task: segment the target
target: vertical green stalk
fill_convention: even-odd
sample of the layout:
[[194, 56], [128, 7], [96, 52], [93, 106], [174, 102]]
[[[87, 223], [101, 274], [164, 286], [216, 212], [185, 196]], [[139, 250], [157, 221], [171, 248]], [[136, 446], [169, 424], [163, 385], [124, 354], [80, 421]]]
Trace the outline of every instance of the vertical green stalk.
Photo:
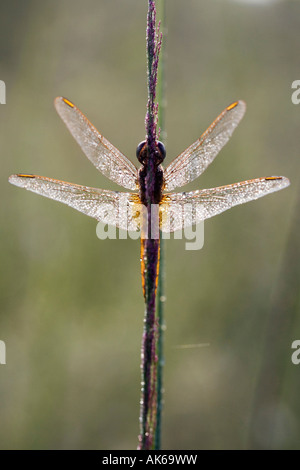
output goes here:
[[[164, 340], [164, 313], [165, 291], [165, 244], [162, 236], [162, 232], [160, 232], [160, 264], [158, 284], [157, 295], [157, 319], [158, 329], [157, 352], [157, 418], [155, 434], [155, 449], [161, 449], [161, 444], [162, 411], [163, 407], [163, 378], [164, 356], [163, 344]], [[160, 56], [160, 63], [158, 73], [158, 101], [159, 105], [158, 118], [158, 126], [160, 130], [160, 140], [165, 144], [166, 138], [165, 121], [166, 99], [166, 93], [165, 64], [166, 58], [165, 54], [166, 36], [166, 5], [165, 0], [160, 0], [158, 3], [158, 11], [161, 25], [161, 29], [164, 39], [161, 49]]]
[[[144, 327], [141, 356], [142, 386], [141, 393], [139, 450], [149, 450], [155, 448], [155, 441], [157, 409], [157, 351], [158, 331], [156, 311], [156, 283], [159, 261], [159, 240], [152, 235], [152, 207], [156, 203], [157, 151], [157, 114], [158, 106], [156, 102], [156, 91], [159, 55], [161, 48], [162, 37], [156, 25], [156, 7], [155, 0], [148, 0], [147, 27], [146, 39], [147, 43], [147, 57], [148, 61], [147, 80], [148, 94], [147, 109], [145, 121], [146, 131], [146, 152], [144, 168], [145, 204], [147, 211], [147, 232], [141, 240], [141, 256], [144, 284], [145, 308]], [[155, 221], [158, 228], [159, 220], [158, 215]]]

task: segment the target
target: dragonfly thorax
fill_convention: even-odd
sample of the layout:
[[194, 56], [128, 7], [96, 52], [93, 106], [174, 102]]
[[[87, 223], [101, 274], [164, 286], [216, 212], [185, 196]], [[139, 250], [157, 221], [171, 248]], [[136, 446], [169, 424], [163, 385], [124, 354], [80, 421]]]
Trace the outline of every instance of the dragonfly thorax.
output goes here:
[[[160, 142], [158, 142], [156, 147], [155, 160], [155, 174], [152, 181], [150, 192], [148, 186], [148, 194], [151, 194], [151, 204], [160, 204], [162, 197], [162, 191], [164, 184], [163, 169], [160, 165], [164, 159], [166, 155], [166, 151], [164, 145]], [[147, 169], [148, 155], [147, 144], [145, 140], [138, 145], [136, 152], [136, 155], [138, 159], [142, 166], [139, 170], [139, 194], [142, 204], [148, 206], [149, 203], [146, 196], [146, 187]]]

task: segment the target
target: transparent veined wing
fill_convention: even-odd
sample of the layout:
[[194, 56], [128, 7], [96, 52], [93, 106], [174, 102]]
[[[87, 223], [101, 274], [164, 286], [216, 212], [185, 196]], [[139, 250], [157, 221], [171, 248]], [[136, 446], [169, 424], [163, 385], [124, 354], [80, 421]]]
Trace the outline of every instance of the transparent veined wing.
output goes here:
[[124, 230], [137, 231], [140, 226], [140, 211], [139, 198], [137, 194], [99, 189], [78, 185], [50, 178], [34, 175], [26, 175], [21, 174], [10, 176], [9, 181], [10, 183], [49, 198], [63, 203], [105, 224], [116, 226]]
[[226, 108], [215, 120], [208, 129], [204, 132], [200, 138], [191, 145], [168, 165], [164, 172], [165, 184], [165, 191], [171, 191], [176, 187], [180, 187], [192, 181], [201, 175], [214, 159], [225, 144], [226, 144], [245, 113], [246, 105], [243, 101], [237, 101]]
[[160, 208], [161, 231], [166, 232], [172, 232], [198, 223], [225, 211], [237, 205], [245, 203], [259, 198], [268, 194], [282, 189], [286, 187], [290, 184], [289, 180], [285, 177], [263, 177], [236, 183], [230, 185], [213, 188], [180, 193], [169, 193], [164, 195]]
[[64, 122], [74, 138], [80, 146], [87, 157], [100, 172], [111, 180], [124, 187], [133, 190], [137, 189], [138, 184], [137, 179], [137, 169], [134, 164], [106, 139], [102, 136], [79, 109], [70, 101], [62, 97], [57, 97], [54, 102], [56, 110]]

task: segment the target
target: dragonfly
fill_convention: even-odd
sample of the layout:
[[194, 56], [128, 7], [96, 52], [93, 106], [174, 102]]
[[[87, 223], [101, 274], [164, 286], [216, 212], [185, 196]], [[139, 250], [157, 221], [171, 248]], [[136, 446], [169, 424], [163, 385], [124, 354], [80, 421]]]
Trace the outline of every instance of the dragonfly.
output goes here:
[[[140, 165], [139, 169], [124, 155], [103, 136], [96, 129], [79, 109], [69, 100], [63, 97], [57, 97], [54, 102], [57, 112], [89, 160], [103, 175], [129, 191], [125, 192], [114, 191], [89, 187], [32, 174], [17, 174], [10, 176], [9, 182], [13, 184], [49, 198], [63, 203], [107, 225], [112, 225], [124, 230], [141, 231], [141, 263], [143, 291], [145, 296], [145, 275], [146, 271], [144, 255], [147, 232], [143, 226], [144, 215], [150, 210], [146, 195], [148, 154], [147, 141], [143, 141], [137, 146], [136, 155]], [[261, 177], [214, 188], [195, 190], [187, 192], [173, 192], [174, 189], [184, 186], [199, 177], [211, 163], [229, 139], [244, 115], [247, 106], [241, 99], [227, 106], [200, 137], [184, 151], [180, 154], [164, 169], [162, 164], [166, 156], [166, 151], [163, 143], [156, 141], [154, 191], [153, 206], [159, 209], [153, 212], [154, 226], [160, 230], [154, 230], [157, 238], [157, 232], [172, 232], [196, 224], [236, 206], [256, 199], [287, 187], [290, 183], [287, 177], [279, 176]], [[186, 216], [183, 210], [189, 204], [193, 210]], [[155, 285], [157, 285], [158, 269], [158, 262]]]

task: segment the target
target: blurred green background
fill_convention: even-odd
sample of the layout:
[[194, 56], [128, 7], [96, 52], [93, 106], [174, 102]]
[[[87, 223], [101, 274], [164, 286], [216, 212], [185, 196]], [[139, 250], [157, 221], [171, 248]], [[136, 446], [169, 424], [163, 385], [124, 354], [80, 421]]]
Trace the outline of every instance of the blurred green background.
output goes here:
[[[133, 449], [137, 446], [140, 388], [140, 353], [144, 309], [139, 267], [139, 242], [131, 240], [99, 240], [96, 236], [96, 221], [62, 205], [7, 184], [8, 175], [19, 172], [34, 173], [86, 185], [109, 189], [118, 189], [90, 164], [54, 110], [53, 101], [57, 95], [66, 96], [78, 105], [100, 132], [135, 162], [135, 145], [144, 138], [146, 95], [145, 29], [147, 0], [61, 0], [33, 1], [2, 0], [0, 20], [0, 79], [6, 81], [6, 105], [0, 105], [1, 192], [0, 339], [7, 344], [7, 365], [0, 365], [0, 449]], [[248, 106], [246, 115], [232, 139], [202, 177], [184, 189], [212, 187], [261, 176], [284, 175], [292, 179], [290, 188], [227, 212], [205, 222], [205, 245], [201, 251], [185, 251], [185, 240], [166, 241], [166, 289], [165, 398], [162, 441], [165, 449], [300, 449], [300, 366], [291, 364], [292, 341], [300, 338], [299, 303], [299, 137], [300, 107], [291, 103], [292, 81], [299, 79], [300, 1], [266, 3], [223, 0], [167, 0], [167, 163], [197, 139], [222, 109], [236, 99], [244, 99]], [[208, 348], [179, 349], [179, 345], [210, 343]]]

